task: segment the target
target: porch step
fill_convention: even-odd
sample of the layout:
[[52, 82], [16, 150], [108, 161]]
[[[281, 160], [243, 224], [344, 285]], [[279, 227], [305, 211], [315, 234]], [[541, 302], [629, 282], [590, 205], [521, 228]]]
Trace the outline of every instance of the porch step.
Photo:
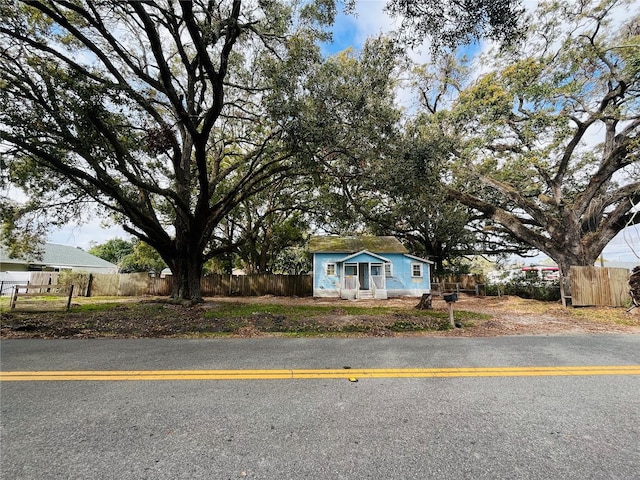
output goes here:
[[360, 290], [358, 293], [358, 299], [372, 299], [374, 298], [371, 291], [369, 290]]

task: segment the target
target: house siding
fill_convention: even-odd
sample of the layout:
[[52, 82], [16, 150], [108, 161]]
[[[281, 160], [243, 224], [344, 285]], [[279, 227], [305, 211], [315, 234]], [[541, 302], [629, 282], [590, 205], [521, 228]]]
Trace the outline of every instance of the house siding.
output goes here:
[[[389, 259], [393, 264], [391, 277], [386, 277], [386, 281], [387, 293], [389, 297], [408, 296], [420, 296], [425, 293], [430, 293], [431, 288], [430, 281], [430, 264], [426, 262], [421, 262], [416, 259], [407, 257], [403, 254], [386, 254], [385, 257]], [[412, 263], [420, 263], [423, 265], [421, 278], [412, 278]]]
[[0, 262], [0, 272], [10, 272], [8, 271], [24, 272], [29, 271], [28, 265], [26, 264], [12, 263], [8, 263]]
[[[384, 253], [379, 255], [392, 263], [392, 277], [386, 277], [386, 289], [388, 297], [409, 296], [420, 296], [425, 293], [430, 293], [431, 288], [430, 281], [430, 264], [423, 260], [397, 253]], [[342, 264], [338, 262], [350, 254], [343, 252], [335, 253], [315, 252], [314, 256], [313, 269], [313, 296], [318, 297], [339, 297], [341, 284]], [[362, 253], [348, 260], [348, 263], [357, 263], [361, 262], [374, 263], [381, 263], [381, 259], [367, 253]], [[412, 277], [412, 266], [415, 262], [422, 265], [422, 277]], [[336, 275], [326, 275], [327, 264], [336, 264]]]
[[[313, 264], [313, 293], [314, 297], [339, 297], [340, 293], [340, 273], [337, 261], [345, 257], [346, 253], [315, 253]], [[331, 276], [326, 275], [326, 266], [329, 264], [336, 264], [336, 276]]]

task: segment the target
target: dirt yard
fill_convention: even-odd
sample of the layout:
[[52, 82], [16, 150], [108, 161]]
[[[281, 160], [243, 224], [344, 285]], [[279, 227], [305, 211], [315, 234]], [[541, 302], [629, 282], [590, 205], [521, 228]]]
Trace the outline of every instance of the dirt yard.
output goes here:
[[[171, 304], [164, 298], [146, 297], [142, 298], [78, 299], [71, 312], [0, 312], [0, 338], [78, 338], [181, 337], [197, 337], [221, 335], [244, 337], [287, 334], [308, 335], [347, 335], [390, 336], [406, 335], [483, 337], [488, 336], [629, 333], [640, 334], [640, 308], [627, 313], [625, 308], [564, 308], [558, 303], [543, 302], [512, 297], [479, 297], [462, 295], [453, 308], [463, 328], [448, 329], [448, 306], [439, 296], [433, 299], [433, 312], [419, 312], [414, 308], [419, 302], [418, 298], [346, 301], [337, 299], [293, 298], [266, 296], [259, 297], [207, 298], [204, 303], [189, 307]], [[226, 311], [226, 317], [216, 317], [216, 312]], [[307, 317], [305, 308], [311, 309]]]
[[[481, 313], [491, 317], [485, 320], [473, 320], [473, 327], [445, 331], [423, 332], [419, 335], [452, 336], [482, 336], [576, 334], [615, 333], [633, 333], [640, 334], [640, 309], [636, 308], [629, 313], [623, 308], [592, 307], [572, 308], [564, 308], [560, 303], [544, 302], [509, 296], [495, 297], [478, 297], [471, 295], [461, 294], [458, 302], [454, 303], [454, 311], [458, 310]], [[339, 306], [344, 305], [373, 306], [391, 306], [403, 309], [411, 309], [419, 303], [419, 298], [402, 297], [385, 300], [366, 300], [348, 301], [335, 299], [264, 297], [258, 297], [215, 299], [221, 301], [255, 303], [298, 304]], [[448, 305], [439, 297], [434, 297], [433, 308], [437, 311], [448, 312]]]
[[[582, 333], [588, 334], [601, 333], [640, 333], [640, 308], [627, 313], [625, 308], [591, 307], [566, 308], [560, 303], [542, 302], [514, 297], [473, 297], [463, 296], [459, 302], [455, 304], [455, 308], [491, 315], [491, 319], [477, 323], [471, 334], [475, 336], [509, 335], [516, 334], [533, 334], [540, 335]], [[446, 308], [444, 304], [439, 308]]]

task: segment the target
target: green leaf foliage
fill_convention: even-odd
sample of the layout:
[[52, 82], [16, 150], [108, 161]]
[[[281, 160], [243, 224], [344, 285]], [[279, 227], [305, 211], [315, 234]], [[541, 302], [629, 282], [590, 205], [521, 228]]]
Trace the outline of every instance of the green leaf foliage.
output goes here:
[[451, 110], [450, 127], [461, 140], [451, 165], [454, 176], [449, 189], [450, 195], [499, 225], [501, 230], [514, 238], [548, 254], [567, 273], [570, 265], [592, 265], [607, 243], [625, 226], [640, 220], [633, 217], [632, 210], [640, 197], [640, 185], [637, 174], [638, 158], [637, 137], [640, 126], [638, 119], [640, 74], [634, 67], [633, 45], [637, 42], [638, 5], [625, 1], [608, 0], [595, 4], [542, 2], [527, 32], [527, 40], [520, 49], [514, 49], [483, 58], [485, 68], [490, 70], [461, 92]]
[[[6, 148], [3, 152], [3, 180], [26, 192], [31, 206], [11, 211], [29, 213], [42, 226], [25, 231], [25, 245], [31, 236], [44, 234], [52, 220], [63, 222], [86, 210], [87, 201], [99, 206], [100, 211], [123, 225], [125, 231], [154, 248], [174, 272], [174, 297], [200, 299], [199, 280], [204, 262], [233, 248], [216, 241], [214, 231], [237, 205], [301, 169], [304, 148], [288, 134], [300, 120], [298, 108], [276, 100], [291, 99], [320, 60], [318, 42], [327, 38], [325, 28], [335, 17], [335, 4], [330, 0], [304, 2], [272, 1], [168, 2], [83, 1], [73, 2], [4, 2], [0, 19], [0, 68], [3, 73], [0, 85], [0, 139]], [[19, 233], [3, 237], [16, 244], [21, 226], [16, 215], [5, 215], [5, 230]]]

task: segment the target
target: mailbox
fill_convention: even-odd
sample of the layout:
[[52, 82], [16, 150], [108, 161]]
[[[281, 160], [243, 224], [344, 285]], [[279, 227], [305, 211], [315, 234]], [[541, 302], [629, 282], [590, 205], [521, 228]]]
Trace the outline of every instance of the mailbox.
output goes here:
[[458, 296], [457, 293], [452, 293], [448, 294], [444, 294], [443, 297], [445, 301], [445, 302], [450, 303], [456, 302], [458, 300]]

